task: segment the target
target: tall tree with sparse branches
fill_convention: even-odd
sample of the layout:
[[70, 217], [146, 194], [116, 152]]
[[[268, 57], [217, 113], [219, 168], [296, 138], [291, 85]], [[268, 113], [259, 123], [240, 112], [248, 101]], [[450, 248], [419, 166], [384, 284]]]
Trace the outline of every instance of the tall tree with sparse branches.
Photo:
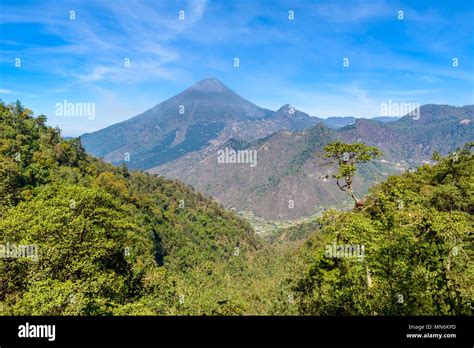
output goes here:
[[353, 186], [353, 180], [357, 172], [357, 164], [370, 162], [374, 159], [379, 158], [382, 154], [378, 148], [369, 146], [362, 143], [347, 144], [338, 140], [327, 145], [323, 148], [324, 152], [323, 157], [330, 160], [325, 164], [330, 165], [337, 165], [337, 171], [331, 176], [335, 178], [339, 189], [349, 194], [356, 204], [360, 203], [354, 193]]

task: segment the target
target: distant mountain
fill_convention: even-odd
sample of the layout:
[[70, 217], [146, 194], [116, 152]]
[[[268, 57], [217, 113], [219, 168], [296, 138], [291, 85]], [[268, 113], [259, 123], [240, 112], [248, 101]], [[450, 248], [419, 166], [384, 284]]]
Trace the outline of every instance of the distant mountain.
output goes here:
[[[334, 180], [326, 178], [332, 168], [324, 167], [321, 161], [315, 158], [315, 152], [321, 152], [324, 145], [339, 138], [340, 134], [321, 123], [313, 127], [298, 132], [280, 131], [252, 144], [239, 142], [233, 140], [221, 146], [236, 150], [257, 151], [257, 165], [253, 167], [244, 163], [218, 163], [218, 149], [211, 151], [192, 154], [149, 171], [153, 173], [158, 173], [169, 178], [176, 178], [189, 184], [199, 191], [214, 198], [229, 208], [247, 212], [252, 215], [272, 220], [281, 220], [296, 219], [323, 211], [327, 206], [347, 207], [352, 204], [344, 193], [338, 190]], [[388, 165], [379, 162], [362, 168], [362, 175], [355, 181], [355, 189], [360, 194], [364, 193], [372, 182], [387, 175]]]
[[178, 158], [188, 153], [198, 151], [212, 144], [220, 144], [233, 137], [252, 140], [264, 137], [279, 130], [297, 130], [316, 124], [318, 119], [285, 106], [276, 112], [259, 107], [236, 94], [215, 78], [208, 78], [197, 83], [179, 94], [128, 120], [95, 132], [81, 136], [82, 143], [87, 151], [112, 163], [117, 164], [124, 162], [131, 168], [140, 169], [148, 169]]
[[411, 167], [415, 167], [429, 160], [434, 150], [444, 154], [454, 151], [465, 143], [474, 140], [474, 129], [473, 125], [474, 115], [474, 105], [459, 107], [444, 105], [430, 105], [421, 106], [418, 115], [407, 115], [397, 121], [388, 123], [382, 123], [371, 120], [359, 119], [354, 124], [343, 127], [339, 130], [349, 142], [362, 141], [367, 144], [379, 147], [385, 154], [385, 159], [394, 162], [404, 161]]
[[331, 169], [323, 166], [315, 154], [320, 153], [326, 143], [339, 139], [348, 142], [362, 142], [380, 148], [384, 154], [382, 159], [371, 164], [362, 166], [355, 185], [358, 194], [364, 194], [371, 185], [391, 174], [407, 170], [429, 162], [433, 152], [438, 151], [443, 154], [453, 151], [467, 142], [474, 141], [474, 106], [457, 107], [427, 105], [420, 108], [419, 118], [415, 119], [411, 116], [406, 116], [396, 121], [387, 123], [374, 120], [357, 119], [352, 123], [336, 130], [332, 130], [322, 124], [298, 132], [280, 131], [252, 144], [234, 142], [224, 145], [236, 149], [257, 150], [257, 166], [252, 167], [247, 164], [217, 163], [218, 149], [197, 152], [149, 171], [186, 182], [205, 194], [213, 197], [227, 206], [265, 219], [276, 220], [296, 219], [314, 214], [330, 206], [344, 207], [351, 204], [331, 179], [324, 179]]
[[[82, 135], [81, 140], [84, 147], [90, 153], [114, 164], [126, 163], [129, 168], [146, 170], [172, 161], [194, 152], [219, 145], [232, 138], [253, 141], [264, 138], [273, 133], [283, 130], [300, 131], [321, 122], [333, 129], [341, 128], [356, 121], [355, 117], [332, 117], [325, 119], [311, 116], [287, 104], [275, 111], [262, 108], [241, 97], [215, 78], [206, 78], [175, 96], [128, 120], [95, 132]], [[393, 118], [381, 118], [389, 122]]]

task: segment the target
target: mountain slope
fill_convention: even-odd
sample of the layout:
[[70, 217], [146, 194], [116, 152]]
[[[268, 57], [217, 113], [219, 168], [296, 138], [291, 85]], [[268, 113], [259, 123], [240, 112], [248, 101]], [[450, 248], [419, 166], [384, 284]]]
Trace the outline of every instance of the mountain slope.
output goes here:
[[[192, 185], [197, 190], [223, 203], [227, 207], [250, 212], [255, 215], [266, 219], [277, 220], [295, 219], [322, 211], [326, 206], [347, 206], [351, 204], [343, 193], [338, 190], [332, 179], [325, 179], [332, 169], [321, 166], [323, 164], [313, 156], [326, 144], [337, 139], [338, 134], [321, 124], [300, 132], [281, 131], [253, 144], [247, 144], [241, 147], [230, 144], [224, 144], [223, 148], [228, 147], [236, 150], [257, 151], [257, 162], [255, 167], [245, 163], [218, 163], [218, 151], [211, 151], [201, 159], [190, 156], [151, 170], [171, 178], [177, 178]], [[358, 193], [367, 190], [368, 180], [374, 181], [377, 177], [372, 172], [382, 173], [381, 169], [374, 169], [376, 165], [372, 164], [363, 168], [361, 179], [356, 180], [355, 186]]]
[[459, 107], [444, 105], [425, 105], [420, 107], [419, 117], [405, 116], [395, 122], [381, 123], [370, 120], [357, 120], [354, 124], [343, 127], [339, 131], [347, 140], [352, 142], [361, 140], [367, 144], [379, 147], [384, 153], [384, 158], [389, 161], [394, 162], [404, 161], [409, 163], [409, 167], [416, 167], [429, 159], [434, 151], [444, 154], [454, 151], [463, 144], [474, 140], [474, 105]]
[[[428, 105], [421, 107], [419, 120], [415, 120], [410, 116], [406, 116], [396, 121], [387, 123], [374, 120], [358, 119], [352, 124], [335, 130], [330, 130], [321, 124], [301, 132], [280, 132], [247, 146], [249, 149], [257, 151], [258, 164], [253, 168], [244, 164], [221, 164], [217, 162], [217, 148], [209, 148], [199, 153], [191, 154], [180, 159], [152, 169], [149, 171], [187, 182], [206, 195], [214, 197], [226, 206], [270, 220], [283, 220], [300, 218], [314, 214], [330, 206], [344, 207], [351, 205], [343, 194], [331, 180], [325, 181], [324, 177], [329, 173], [329, 169], [318, 163], [316, 155], [327, 142], [339, 139], [350, 143], [361, 142], [380, 148], [384, 155], [382, 159], [361, 167], [356, 183], [356, 189], [359, 195], [366, 193], [368, 188], [388, 175], [419, 166], [429, 161], [434, 150], [444, 154], [455, 150], [466, 142], [474, 141], [474, 129], [472, 123], [474, 106], [467, 106], [460, 108]], [[291, 209], [288, 201], [293, 201]]]

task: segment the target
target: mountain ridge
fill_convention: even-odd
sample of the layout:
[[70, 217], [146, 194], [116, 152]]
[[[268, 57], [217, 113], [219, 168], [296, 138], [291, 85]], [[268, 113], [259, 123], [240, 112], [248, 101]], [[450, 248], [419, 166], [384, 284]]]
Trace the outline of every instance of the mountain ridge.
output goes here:
[[[386, 123], [369, 119], [358, 119], [353, 123], [338, 129], [331, 129], [320, 123], [304, 130], [291, 132], [283, 131], [276, 132], [247, 146], [258, 151], [258, 167], [252, 171], [244, 166], [218, 166], [215, 159], [215, 151], [197, 153], [190, 157], [179, 159], [149, 170], [150, 172], [181, 180], [191, 185], [208, 196], [214, 197], [228, 207], [269, 220], [278, 220], [297, 219], [319, 213], [329, 206], [350, 207], [350, 202], [344, 203], [344, 196], [330, 180], [325, 179], [331, 171], [317, 162], [317, 153], [321, 153], [323, 145], [330, 141], [340, 140], [351, 143], [360, 142], [380, 148], [384, 154], [382, 159], [360, 167], [360, 174], [356, 180], [355, 189], [359, 195], [365, 194], [368, 188], [389, 175], [413, 169], [426, 163], [431, 163], [431, 155], [435, 151], [445, 154], [454, 151], [466, 142], [474, 141], [474, 131], [471, 122], [460, 122], [467, 119], [472, 120], [471, 114], [474, 106], [467, 106], [462, 109], [465, 113], [459, 113], [455, 118], [449, 115], [453, 109], [444, 107], [441, 114], [435, 113], [432, 105], [420, 107], [420, 120], [409, 120], [402, 118], [394, 122]], [[322, 143], [320, 134], [325, 134], [329, 137]], [[288, 208], [288, 200], [295, 200], [292, 208]], [[427, 119], [431, 122], [412, 124]], [[313, 132], [317, 135], [312, 137], [307, 135]]]
[[115, 164], [125, 163], [128, 167], [136, 169], [148, 169], [176, 159], [188, 153], [200, 150], [213, 143], [222, 143], [231, 138], [241, 138], [247, 141], [259, 139], [280, 130], [301, 130], [322, 122], [332, 128], [338, 128], [348, 123], [352, 118], [339, 122], [335, 117], [326, 119], [315, 117], [296, 109], [288, 103], [274, 111], [261, 107], [240, 96], [216, 78], [210, 77], [199, 81], [181, 92], [157, 104], [151, 108], [131, 118], [91, 133], [86, 133], [80, 136], [83, 145], [87, 151], [96, 156], [101, 157], [106, 161]]
[[[262, 137], [282, 128], [294, 129], [301, 128], [314, 124], [317, 120], [304, 113], [297, 112], [295, 126], [291, 118], [285, 117], [283, 112], [278, 113], [258, 106], [245, 99], [237, 94], [215, 78], [208, 78], [198, 82], [180, 93], [158, 104], [146, 111], [127, 120], [92, 133], [86, 133], [80, 137], [83, 144], [87, 151], [106, 160], [115, 164], [126, 163], [129, 167], [139, 169], [146, 169], [176, 158], [186, 153], [200, 150], [214, 141], [222, 142], [234, 136], [240, 131], [246, 133], [251, 138], [256, 138], [248, 132], [249, 123], [254, 125], [257, 129], [253, 132], [257, 138]], [[282, 127], [278, 126], [280, 122], [286, 124]], [[174, 148], [183, 143], [182, 147]], [[239, 137], [245, 138], [245, 134]], [[129, 161], [124, 160], [128, 157]]]

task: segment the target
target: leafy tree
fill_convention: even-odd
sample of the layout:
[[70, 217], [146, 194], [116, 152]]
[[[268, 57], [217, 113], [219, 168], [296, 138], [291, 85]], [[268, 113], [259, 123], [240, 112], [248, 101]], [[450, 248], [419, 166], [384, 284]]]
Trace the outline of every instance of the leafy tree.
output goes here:
[[353, 179], [357, 172], [357, 164], [366, 163], [381, 156], [381, 152], [377, 148], [368, 146], [361, 143], [347, 144], [340, 141], [336, 141], [327, 145], [323, 148], [324, 152], [323, 157], [330, 161], [326, 164], [337, 165], [337, 172], [331, 176], [336, 179], [336, 183], [340, 190], [347, 192], [356, 204], [360, 204], [359, 200], [355, 197], [353, 189]]

